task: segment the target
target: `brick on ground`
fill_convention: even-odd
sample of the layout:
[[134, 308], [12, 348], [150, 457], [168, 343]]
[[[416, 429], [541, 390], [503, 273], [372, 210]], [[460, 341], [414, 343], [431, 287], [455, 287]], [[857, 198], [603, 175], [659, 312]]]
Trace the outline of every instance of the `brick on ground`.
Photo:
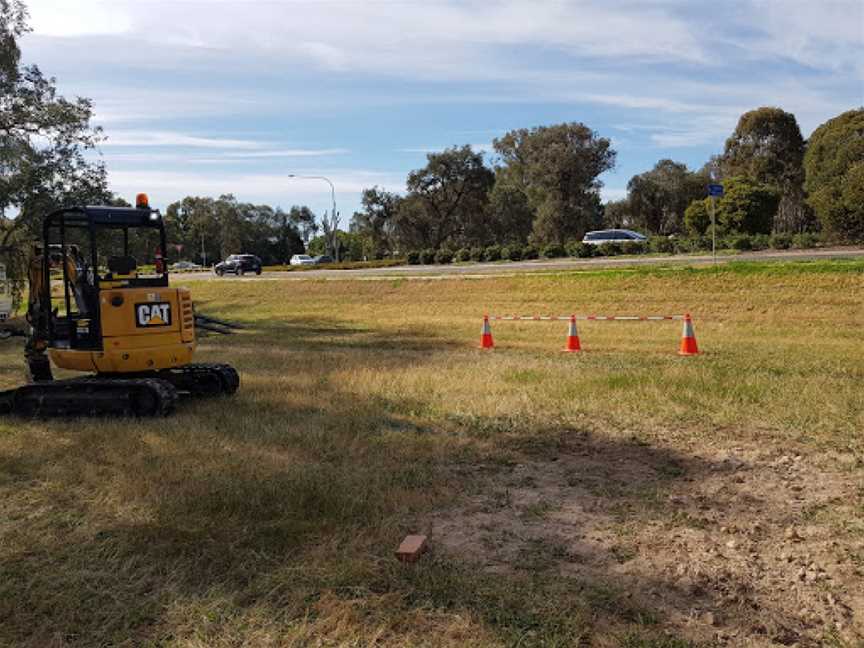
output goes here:
[[397, 558], [404, 562], [414, 562], [418, 560], [420, 556], [427, 548], [427, 536], [423, 535], [408, 535], [402, 542], [396, 552]]

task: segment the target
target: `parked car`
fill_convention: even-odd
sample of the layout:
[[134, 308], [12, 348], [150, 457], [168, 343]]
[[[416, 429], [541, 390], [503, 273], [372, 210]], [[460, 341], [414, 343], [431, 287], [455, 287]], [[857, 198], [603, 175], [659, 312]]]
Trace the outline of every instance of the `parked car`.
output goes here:
[[217, 275], [221, 276], [227, 273], [232, 273], [241, 276], [247, 272], [253, 272], [257, 275], [260, 275], [262, 271], [262, 262], [257, 256], [245, 254], [239, 255], [231, 255], [224, 261], [215, 265], [214, 270]]
[[296, 254], [291, 257], [289, 264], [293, 266], [310, 265], [314, 265], [315, 263], [314, 259], [308, 255], [304, 254]]
[[332, 257], [325, 255], [320, 255], [313, 258], [313, 262], [316, 264], [326, 264], [333, 263]]
[[584, 237], [582, 242], [586, 244], [595, 245], [601, 245], [607, 243], [638, 243], [647, 241], [649, 237], [634, 231], [623, 229], [610, 229], [608, 230], [600, 230], [587, 232]]
[[171, 270], [194, 270], [202, 268], [200, 265], [189, 261], [178, 261], [171, 266]]

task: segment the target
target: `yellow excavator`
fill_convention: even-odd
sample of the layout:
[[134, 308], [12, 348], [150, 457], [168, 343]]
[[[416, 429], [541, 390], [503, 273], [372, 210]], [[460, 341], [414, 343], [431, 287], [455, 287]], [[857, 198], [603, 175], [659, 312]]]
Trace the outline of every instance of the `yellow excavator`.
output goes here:
[[[44, 219], [41, 245], [36, 247], [29, 273], [28, 321], [30, 330], [25, 350], [30, 383], [0, 394], [0, 413], [28, 416], [77, 416], [81, 415], [164, 416], [173, 412], [179, 395], [212, 396], [236, 393], [240, 381], [236, 370], [227, 364], [191, 363], [196, 350], [196, 318], [188, 289], [171, 287], [163, 252], [166, 248], [166, 230], [160, 212], [150, 208], [146, 194], [138, 194], [135, 207], [93, 206], [65, 208], [51, 213]], [[140, 268], [131, 250], [153, 244], [154, 265]], [[91, 374], [86, 377], [54, 380], [51, 366]]]

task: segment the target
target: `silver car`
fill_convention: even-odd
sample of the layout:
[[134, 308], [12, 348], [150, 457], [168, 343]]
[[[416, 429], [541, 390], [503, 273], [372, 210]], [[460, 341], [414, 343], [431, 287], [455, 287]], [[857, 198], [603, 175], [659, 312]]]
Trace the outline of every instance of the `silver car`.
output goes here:
[[582, 242], [586, 244], [595, 245], [601, 245], [607, 243], [615, 243], [619, 244], [626, 243], [642, 243], [647, 242], [648, 237], [635, 231], [623, 229], [609, 229], [607, 230], [600, 230], [587, 232], [584, 237]]
[[296, 254], [291, 257], [290, 262], [290, 266], [313, 265], [315, 264], [314, 259], [308, 255], [304, 254]]

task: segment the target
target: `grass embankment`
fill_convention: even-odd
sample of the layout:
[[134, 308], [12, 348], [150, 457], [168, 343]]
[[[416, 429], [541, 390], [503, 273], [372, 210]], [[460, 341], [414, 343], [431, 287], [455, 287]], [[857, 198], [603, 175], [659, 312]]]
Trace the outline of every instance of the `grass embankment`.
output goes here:
[[[597, 465], [568, 473], [563, 487], [586, 488], [594, 507], [609, 507], [613, 564], [636, 564], [646, 545], [627, 544], [640, 530], [696, 529], [697, 523], [666, 511], [666, 494], [696, 490], [707, 447], [811, 448], [812, 452], [861, 454], [864, 423], [863, 262], [827, 262], [810, 264], [732, 264], [721, 268], [624, 270], [486, 279], [190, 283], [201, 311], [247, 323], [250, 328], [237, 336], [202, 340], [200, 359], [234, 363], [242, 373], [242, 391], [230, 400], [185, 402], [176, 417], [155, 421], [82, 420], [66, 422], [0, 421], [0, 645], [66, 646], [129, 645], [522, 645], [685, 646], [694, 635], [649, 598], [629, 597], [633, 575], [584, 576], [558, 566], [571, 549], [543, 538], [518, 538], [516, 558], [504, 568], [486, 570], [450, 551], [431, 520], [456, 504], [488, 495], [496, 501], [494, 514], [542, 521], [558, 503], [538, 500], [509, 510], [511, 493], [536, 486], [529, 475], [507, 483], [522, 465], [551, 466], [561, 457], [589, 454]], [[580, 322], [584, 354], [563, 354], [565, 322], [492, 323], [498, 349], [490, 353], [476, 350], [482, 313], [694, 314], [701, 356], [678, 358], [679, 322]], [[433, 553], [412, 567], [396, 563], [391, 553], [405, 533], [431, 531]], [[827, 508], [818, 512], [858, 565], [864, 565], [864, 527], [843, 525]], [[0, 345], [0, 387], [16, 385], [20, 374], [20, 345]], [[668, 574], [650, 573], [651, 591], [663, 590]], [[504, 531], [491, 523], [485, 531], [493, 543]], [[861, 494], [842, 503], [863, 510]], [[501, 489], [488, 486], [504, 474]], [[633, 474], [615, 471], [632, 463]]]

